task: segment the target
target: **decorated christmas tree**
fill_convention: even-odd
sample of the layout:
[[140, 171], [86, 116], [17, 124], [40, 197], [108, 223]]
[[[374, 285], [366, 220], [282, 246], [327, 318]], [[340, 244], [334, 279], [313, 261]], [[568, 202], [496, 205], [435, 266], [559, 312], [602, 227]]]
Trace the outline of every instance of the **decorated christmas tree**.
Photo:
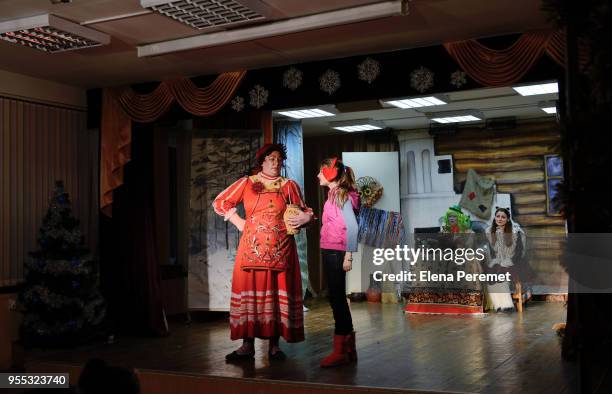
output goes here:
[[21, 339], [27, 345], [62, 346], [81, 344], [93, 339], [99, 331], [100, 325], [105, 315], [105, 303], [99, 291], [97, 264], [84, 246], [84, 238], [79, 229], [79, 221], [72, 215], [69, 197], [64, 191], [63, 181], [56, 181], [54, 193], [40, 229], [38, 241], [39, 249], [31, 253], [25, 267], [25, 282], [18, 298], [21, 309], [24, 315], [21, 330]]

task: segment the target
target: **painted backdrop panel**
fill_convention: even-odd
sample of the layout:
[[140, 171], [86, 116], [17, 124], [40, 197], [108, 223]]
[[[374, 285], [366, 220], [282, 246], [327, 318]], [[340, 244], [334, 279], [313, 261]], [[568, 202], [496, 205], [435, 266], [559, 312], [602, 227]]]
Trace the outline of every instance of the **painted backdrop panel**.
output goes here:
[[[194, 132], [192, 147], [190, 204], [189, 282], [188, 289], [189, 309], [221, 310], [229, 311], [232, 271], [240, 234], [234, 226], [215, 213], [211, 205], [216, 196], [235, 181], [248, 173], [254, 162], [254, 154], [259, 146], [259, 135], [250, 133], [226, 131], [222, 133], [204, 132]], [[244, 218], [244, 211], [241, 204], [238, 211]]]

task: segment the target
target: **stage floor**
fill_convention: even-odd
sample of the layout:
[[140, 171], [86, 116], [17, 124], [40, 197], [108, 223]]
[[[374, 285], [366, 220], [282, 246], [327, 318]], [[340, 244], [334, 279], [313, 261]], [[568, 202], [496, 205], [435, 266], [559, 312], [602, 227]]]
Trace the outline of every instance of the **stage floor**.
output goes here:
[[266, 354], [267, 342], [256, 340], [256, 361], [239, 365], [226, 364], [223, 357], [239, 344], [230, 340], [228, 326], [224, 319], [186, 324], [172, 323], [170, 336], [163, 338], [119, 338], [112, 344], [102, 344], [71, 350], [29, 350], [25, 355], [27, 363], [51, 363], [82, 365], [92, 357], [102, 358], [113, 364], [142, 369], [238, 378], [251, 378], [385, 388], [464, 392], [512, 393], [578, 393], [577, 366], [561, 360], [561, 340], [551, 328], [554, 323], [565, 321], [566, 311], [562, 303], [531, 302], [522, 314], [490, 314], [483, 316], [405, 315], [401, 305], [357, 303], [351, 305], [357, 337], [359, 364], [333, 369], [320, 369], [319, 360], [330, 350], [333, 320], [329, 306], [319, 301], [306, 314], [306, 341], [298, 344], [280, 343], [289, 359], [269, 365]]

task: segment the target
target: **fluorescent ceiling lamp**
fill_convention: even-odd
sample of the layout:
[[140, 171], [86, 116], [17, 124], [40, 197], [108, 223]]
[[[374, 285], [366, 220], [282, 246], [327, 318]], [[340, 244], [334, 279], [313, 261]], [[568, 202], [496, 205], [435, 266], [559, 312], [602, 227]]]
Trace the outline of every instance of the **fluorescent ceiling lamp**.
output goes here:
[[480, 121], [484, 119], [484, 114], [476, 110], [470, 110], [468, 111], [462, 111], [442, 112], [427, 114], [428, 117], [431, 121], [444, 124]]
[[297, 119], [313, 118], [324, 117], [335, 116], [335, 114], [318, 108], [311, 108], [309, 109], [305, 109], [282, 111], [276, 111], [278, 114]]
[[404, 109], [411, 108], [416, 108], [433, 106], [444, 105], [448, 103], [448, 102], [439, 97], [433, 96], [429, 96], [427, 97], [412, 98], [406, 99], [401, 99], [388, 101], [384, 101], [384, 103], [400, 108]]
[[53, 53], [99, 46], [110, 43], [110, 36], [97, 31], [49, 14], [12, 20], [0, 23], [0, 39], [16, 44], [32, 48], [46, 52]]
[[203, 48], [264, 38], [283, 35], [333, 26], [353, 23], [404, 14], [406, 5], [404, 0], [393, 0], [334, 11], [289, 19], [265, 24], [238, 29], [205, 34], [139, 46], [138, 57], [155, 56], [175, 52]]
[[332, 122], [328, 125], [334, 129], [347, 132], [367, 131], [374, 130], [382, 130], [385, 126], [383, 122], [370, 119], [358, 119], [356, 120], [344, 121], [336, 122]]
[[377, 126], [371, 125], [357, 125], [355, 126], [346, 126], [334, 127], [334, 129], [347, 132], [367, 131], [372, 130], [378, 130], [383, 128]]
[[512, 88], [522, 96], [528, 96], [546, 94], [558, 93], [558, 85], [556, 81], [551, 83], [539, 84], [532, 85], [516, 86]]
[[454, 123], [465, 122], [476, 121], [483, 120], [472, 115], [467, 115], [467, 116], [445, 117], [431, 118], [431, 120], [436, 122], [439, 123]]
[[546, 113], [549, 114], [555, 114], [557, 113], [556, 102], [554, 101], [548, 101], [544, 102], [540, 102], [538, 106], [542, 110]]
[[271, 16], [270, 9], [266, 4], [258, 0], [140, 0], [141, 6], [155, 12], [168, 17], [197, 29], [203, 29], [215, 27], [220, 27], [248, 22], [259, 21], [264, 20]]

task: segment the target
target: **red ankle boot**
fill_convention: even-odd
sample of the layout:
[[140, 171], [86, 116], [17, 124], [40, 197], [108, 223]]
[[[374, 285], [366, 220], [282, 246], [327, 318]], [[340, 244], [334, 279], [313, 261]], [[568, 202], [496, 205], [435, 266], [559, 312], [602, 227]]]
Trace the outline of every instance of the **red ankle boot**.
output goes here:
[[350, 362], [354, 362], [357, 361], [356, 342], [355, 337], [355, 333], [354, 331], [345, 337], [345, 347], [348, 358]]
[[349, 358], [346, 349], [346, 338], [349, 336], [338, 335], [334, 335], [333, 342], [333, 352], [323, 359], [320, 363], [320, 367], [332, 367], [341, 365], [349, 363]]

